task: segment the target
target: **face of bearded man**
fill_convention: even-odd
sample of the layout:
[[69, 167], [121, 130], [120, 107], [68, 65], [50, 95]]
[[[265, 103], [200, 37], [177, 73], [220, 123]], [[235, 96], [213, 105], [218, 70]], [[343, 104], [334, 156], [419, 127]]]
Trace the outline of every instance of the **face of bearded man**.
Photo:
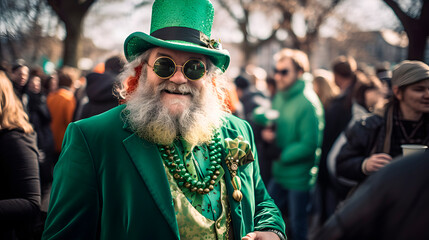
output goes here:
[[168, 145], [172, 143], [176, 138], [180, 136], [187, 142], [193, 146], [209, 142], [213, 136], [215, 130], [221, 126], [223, 112], [221, 103], [217, 95], [211, 80], [213, 73], [206, 73], [200, 80], [194, 81], [188, 80], [183, 74], [180, 67], [176, 67], [176, 71], [173, 76], [168, 79], [160, 79], [153, 71], [153, 63], [155, 59], [161, 56], [167, 56], [173, 59], [179, 65], [183, 65], [188, 59], [200, 59], [207, 62], [204, 56], [199, 54], [178, 51], [162, 48], [155, 48], [150, 53], [148, 60], [144, 63], [138, 86], [136, 90], [128, 96], [127, 105], [125, 109], [128, 121], [132, 130], [136, 132], [139, 136], [149, 141], [157, 144]]

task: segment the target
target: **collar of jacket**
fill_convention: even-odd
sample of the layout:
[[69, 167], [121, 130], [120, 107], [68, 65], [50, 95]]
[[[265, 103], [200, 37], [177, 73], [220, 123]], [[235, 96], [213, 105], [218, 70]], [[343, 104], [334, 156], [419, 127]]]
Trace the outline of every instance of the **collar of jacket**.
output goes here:
[[288, 99], [295, 96], [296, 95], [303, 92], [305, 88], [305, 81], [301, 78], [299, 78], [290, 87], [285, 90], [279, 92], [283, 98]]

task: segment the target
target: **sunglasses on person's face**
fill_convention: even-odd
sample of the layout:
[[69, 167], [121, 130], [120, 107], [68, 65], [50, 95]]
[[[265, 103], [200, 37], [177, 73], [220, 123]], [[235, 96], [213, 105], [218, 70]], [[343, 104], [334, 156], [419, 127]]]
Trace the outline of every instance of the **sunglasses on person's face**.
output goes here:
[[198, 59], [190, 59], [182, 65], [178, 65], [169, 57], [164, 56], [157, 58], [154, 62], [153, 66], [148, 65], [153, 68], [153, 70], [158, 77], [162, 79], [167, 79], [172, 77], [177, 71], [177, 67], [181, 67], [183, 75], [189, 80], [196, 81], [200, 79], [204, 76], [206, 72], [206, 68], [204, 62]]
[[279, 74], [283, 76], [286, 76], [288, 74], [289, 70], [290, 69], [281, 69], [281, 70], [274, 68], [274, 74]]

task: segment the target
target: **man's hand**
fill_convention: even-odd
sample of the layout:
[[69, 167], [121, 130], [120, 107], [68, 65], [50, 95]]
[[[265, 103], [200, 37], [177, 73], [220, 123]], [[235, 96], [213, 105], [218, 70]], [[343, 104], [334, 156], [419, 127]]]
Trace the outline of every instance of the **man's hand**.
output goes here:
[[391, 162], [392, 158], [390, 155], [383, 153], [377, 153], [379, 154], [374, 154], [372, 155], [366, 159], [364, 161], [362, 164], [362, 169], [365, 174], [370, 174], [377, 171], [386, 165]]
[[248, 233], [245, 237], [242, 238], [242, 240], [280, 240], [280, 239], [276, 233], [267, 231], [262, 231], [264, 232], [259, 231], [255, 231], [255, 232]]

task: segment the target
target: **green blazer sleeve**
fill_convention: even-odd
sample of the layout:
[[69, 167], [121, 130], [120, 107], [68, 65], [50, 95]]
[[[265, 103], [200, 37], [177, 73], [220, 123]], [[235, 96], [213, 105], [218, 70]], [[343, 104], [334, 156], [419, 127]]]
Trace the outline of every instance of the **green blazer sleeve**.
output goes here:
[[66, 132], [63, 144], [63, 150], [54, 171], [54, 180], [43, 239], [101, 239], [106, 240], [129, 239], [156, 239], [179, 240], [179, 235], [173, 205], [168, 183], [159, 153], [154, 145], [145, 141], [126, 128], [120, 116], [123, 105], [100, 115], [70, 124]]
[[[230, 133], [228, 137], [234, 138], [240, 135], [244, 137], [244, 139], [249, 141], [255, 161], [249, 164], [239, 167], [239, 171], [238, 174], [242, 182], [242, 188], [243, 198], [238, 207], [241, 211], [241, 218], [235, 220], [233, 215], [233, 221], [234, 229], [239, 229], [241, 224], [241, 238], [252, 231], [262, 231], [266, 229], [275, 229], [285, 234], [285, 224], [280, 211], [268, 193], [262, 180], [260, 173], [257, 153], [252, 130], [250, 126], [247, 122], [240, 120], [237, 122], [235, 118], [229, 120], [231, 128], [237, 131], [237, 133]], [[230, 203], [232, 210], [238, 204], [231, 196], [230, 198]], [[230, 196], [233, 191], [231, 184], [227, 184]], [[226, 180], [230, 181], [229, 174], [226, 174]]]

